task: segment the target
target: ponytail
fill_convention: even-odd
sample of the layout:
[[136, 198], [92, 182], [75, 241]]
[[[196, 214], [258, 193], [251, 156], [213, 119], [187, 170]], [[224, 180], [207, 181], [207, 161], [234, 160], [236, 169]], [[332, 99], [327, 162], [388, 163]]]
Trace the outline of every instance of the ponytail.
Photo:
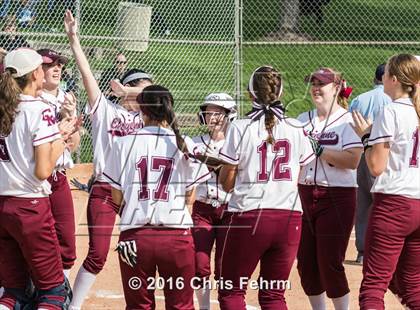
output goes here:
[[184, 138], [182, 137], [180, 133], [176, 116], [173, 110], [173, 104], [169, 104], [171, 105], [164, 105], [166, 109], [167, 120], [169, 124], [174, 132], [176, 137], [176, 143], [179, 150], [185, 154], [189, 153], [188, 152]]
[[[267, 107], [276, 103], [280, 103], [279, 98], [281, 96], [283, 88], [281, 75], [274, 68], [267, 66], [263, 66], [254, 71], [253, 75], [251, 76], [249, 88], [255, 102], [259, 104], [263, 105]], [[275, 126], [277, 121], [273, 113], [270, 109], [264, 109], [265, 123], [265, 128], [269, 134], [266, 143], [273, 144], [275, 140], [273, 134], [273, 129]]]
[[339, 95], [337, 99], [337, 103], [343, 108], [347, 110], [348, 110], [348, 102], [346, 98]]
[[13, 125], [17, 112], [17, 108], [19, 104], [19, 96], [22, 91], [21, 86], [18, 84], [26, 85], [26, 81], [25, 76], [19, 79], [19, 84], [12, 76], [13, 72], [9, 69], [6, 69], [4, 73], [0, 75], [0, 136], [7, 136], [11, 133]]
[[420, 126], [420, 84], [419, 86], [415, 85], [413, 88], [413, 90], [410, 94], [410, 98], [412, 99], [412, 102], [416, 112], [418, 118], [419, 124], [419, 128]]

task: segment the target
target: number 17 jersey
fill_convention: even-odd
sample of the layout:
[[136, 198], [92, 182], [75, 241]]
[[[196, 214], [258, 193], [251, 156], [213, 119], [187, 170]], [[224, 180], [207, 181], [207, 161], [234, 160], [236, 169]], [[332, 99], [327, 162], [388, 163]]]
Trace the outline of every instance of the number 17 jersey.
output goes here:
[[272, 130], [274, 141], [271, 145], [267, 141], [268, 133], [265, 127], [264, 116], [257, 120], [245, 119], [234, 121], [229, 128], [224, 146], [220, 152], [220, 158], [227, 162], [239, 166], [231, 199], [229, 203], [228, 211], [233, 212], [247, 211], [264, 208], [269, 209], [281, 209], [297, 211], [302, 211], [301, 203], [298, 194], [297, 183], [301, 165], [305, 165], [315, 158], [309, 140], [305, 135], [301, 123], [295, 119], [287, 118], [278, 121]]
[[[109, 183], [115, 188], [122, 191], [125, 204], [122, 208], [120, 228], [121, 231], [141, 227], [147, 224], [157, 226], [163, 226], [175, 228], [190, 228], [193, 224], [189, 211], [185, 203], [185, 192], [193, 189], [198, 183], [207, 181], [211, 176], [206, 165], [194, 161], [186, 156], [177, 148], [175, 135], [173, 131], [167, 128], [150, 126], [136, 131], [124, 137], [117, 138], [112, 151], [107, 159], [103, 175], [107, 178]], [[194, 145], [191, 139], [186, 137], [185, 141], [189, 150], [193, 150]]]

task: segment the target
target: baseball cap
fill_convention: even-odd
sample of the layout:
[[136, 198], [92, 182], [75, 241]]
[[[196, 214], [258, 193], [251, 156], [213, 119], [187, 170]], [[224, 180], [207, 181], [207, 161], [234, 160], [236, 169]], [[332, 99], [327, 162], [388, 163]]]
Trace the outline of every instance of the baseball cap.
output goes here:
[[381, 63], [383, 64], [378, 65], [375, 72], [375, 79], [379, 81], [382, 81], [382, 78], [385, 72], [385, 68], [386, 64], [385, 63]]
[[305, 77], [305, 83], [310, 83], [315, 79], [319, 80], [320, 81], [324, 84], [328, 84], [334, 82], [338, 82], [337, 78], [334, 72], [327, 68], [322, 68], [312, 73], [312, 74]]
[[37, 52], [41, 55], [43, 60], [43, 64], [49, 64], [53, 63], [57, 61], [63, 64], [64, 65], [68, 63], [68, 58], [55, 51], [51, 49], [39, 49]]
[[21, 77], [35, 70], [43, 63], [42, 56], [32, 49], [28, 48], [19, 48], [10, 52], [5, 56], [3, 64], [5, 69], [9, 68], [13, 69], [17, 72], [11, 75], [14, 77]]

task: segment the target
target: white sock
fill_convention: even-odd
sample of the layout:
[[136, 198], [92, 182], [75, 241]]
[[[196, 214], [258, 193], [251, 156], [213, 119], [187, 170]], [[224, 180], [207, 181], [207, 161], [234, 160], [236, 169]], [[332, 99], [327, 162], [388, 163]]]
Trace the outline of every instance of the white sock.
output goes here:
[[312, 309], [313, 310], [326, 310], [326, 302], [325, 304], [326, 293], [324, 292], [319, 295], [314, 295], [308, 296]]
[[70, 275], [71, 269], [64, 269], [63, 272], [65, 277], [69, 280], [70, 279]]
[[0, 310], [11, 310], [9, 307], [2, 305], [0, 305]]
[[2, 287], [0, 287], [0, 298], [3, 296], [4, 292], [4, 288]]
[[76, 310], [80, 309], [84, 301], [96, 279], [96, 275], [88, 272], [82, 265], [79, 270], [75, 281], [73, 287], [73, 298], [69, 308], [72, 310]]
[[209, 288], [205, 287], [198, 289], [195, 290], [196, 295], [199, 305], [199, 309], [202, 310], [209, 310], [210, 308], [210, 294], [211, 290]]
[[337, 298], [332, 298], [332, 301], [334, 305], [335, 310], [349, 310], [350, 297], [350, 293], [347, 293], [347, 294], [341, 297]]

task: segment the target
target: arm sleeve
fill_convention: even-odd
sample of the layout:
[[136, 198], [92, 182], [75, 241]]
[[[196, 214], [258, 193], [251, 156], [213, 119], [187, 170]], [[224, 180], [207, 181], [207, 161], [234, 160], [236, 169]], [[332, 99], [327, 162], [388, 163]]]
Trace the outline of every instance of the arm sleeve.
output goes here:
[[187, 191], [191, 190], [197, 186], [197, 185], [206, 181], [210, 179], [211, 178], [211, 174], [208, 169], [206, 165], [200, 162], [195, 161], [190, 159], [186, 159], [187, 163], [188, 170], [187, 174], [186, 189]]
[[311, 161], [315, 159], [315, 154], [314, 154], [312, 146], [308, 138], [303, 129], [299, 132], [300, 138], [300, 150], [299, 165], [304, 166], [311, 162]]
[[371, 133], [368, 144], [371, 145], [387, 142], [393, 142], [396, 128], [395, 123], [395, 115], [391, 109], [389, 105], [382, 108], [375, 119], [373, 124]]
[[220, 152], [220, 158], [228, 163], [235, 165], [239, 163], [241, 148], [242, 138], [243, 136], [238, 128], [233, 124], [231, 124], [227, 133], [226, 139], [224, 144]]
[[36, 146], [51, 142], [61, 137], [58, 126], [56, 122], [55, 113], [52, 108], [45, 104], [43, 104], [43, 108], [37, 111], [39, 113], [33, 113], [31, 119], [32, 136], [33, 146]]
[[353, 129], [351, 125], [351, 123], [354, 121], [350, 120], [349, 122], [345, 124], [345, 126], [343, 130], [342, 139], [342, 150], [344, 150], [352, 148], [363, 148], [363, 145], [360, 138]]

